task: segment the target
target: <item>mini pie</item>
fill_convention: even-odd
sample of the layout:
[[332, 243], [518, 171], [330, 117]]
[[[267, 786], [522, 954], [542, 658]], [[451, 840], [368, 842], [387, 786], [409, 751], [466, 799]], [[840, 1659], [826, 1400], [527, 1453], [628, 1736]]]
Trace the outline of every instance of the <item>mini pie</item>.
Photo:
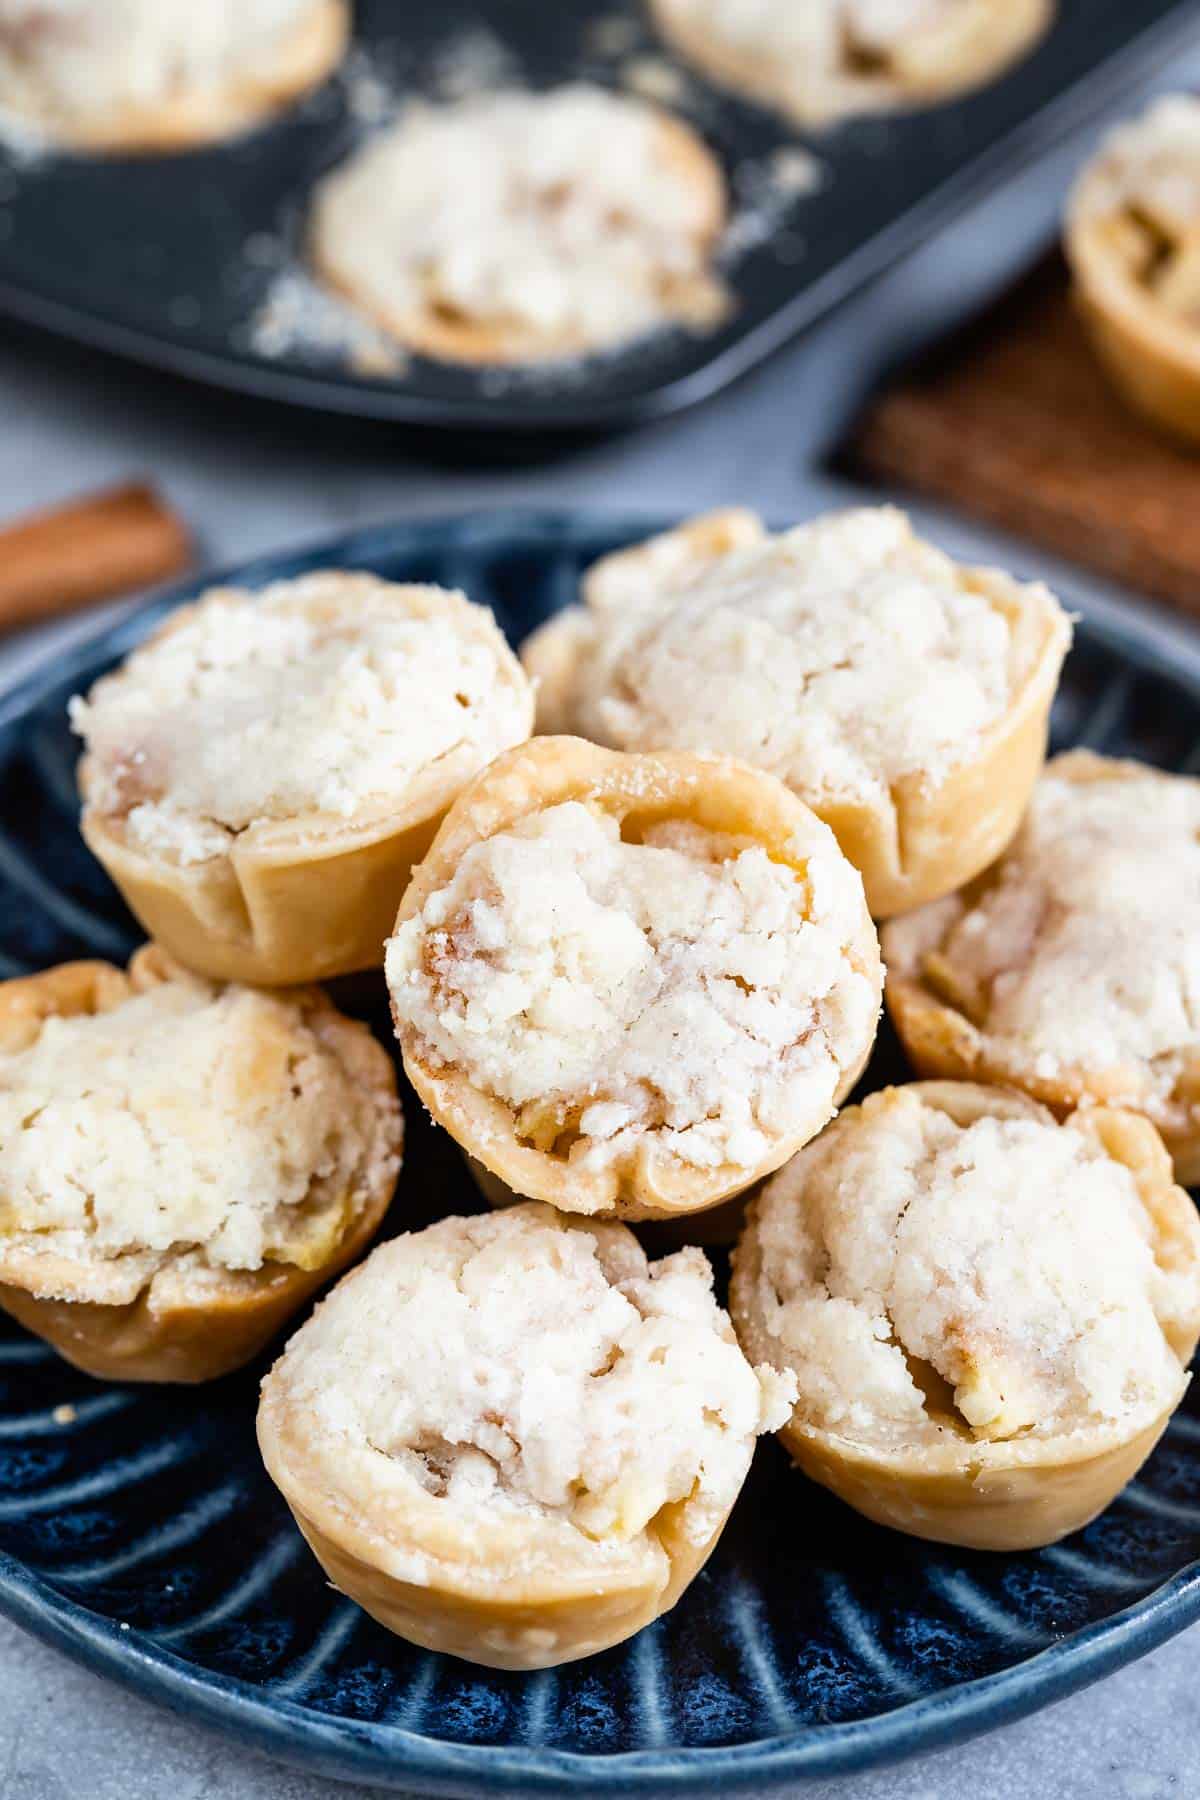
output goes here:
[[516, 363], [557, 358], [620, 345], [665, 325], [711, 326], [727, 308], [727, 294], [712, 268], [712, 252], [726, 221], [725, 186], [717, 161], [690, 127], [643, 101], [579, 83], [543, 94], [511, 93], [470, 98], [441, 108], [417, 108], [321, 183], [312, 219], [312, 256], [321, 276], [408, 347], [433, 357], [468, 363]]
[[1188, 1185], [1200, 1180], [1200, 781], [1077, 750], [1052, 760], [1038, 785], [1025, 821], [1006, 855], [964, 891], [892, 923], [884, 933], [889, 1009], [910, 1060], [922, 1075], [963, 1077], [1019, 1087], [1060, 1115], [1088, 1101], [1129, 1108], [1151, 1118], [1174, 1157], [1177, 1179]]
[[0, 0], [0, 113], [49, 143], [102, 152], [174, 150], [231, 136], [261, 121], [323, 79], [341, 60], [350, 30], [349, 0]]
[[1150, 420], [1178, 437], [1200, 444], [1200, 98], [1183, 94], [1158, 99], [1142, 117], [1113, 131], [1077, 182], [1068, 209], [1065, 244], [1081, 308], [1096, 350], [1126, 399]]
[[126, 972], [100, 962], [75, 963], [0, 984], [0, 1306], [89, 1374], [123, 1380], [200, 1382], [249, 1361], [318, 1286], [343, 1269], [370, 1242], [390, 1202], [399, 1165], [403, 1129], [392, 1060], [364, 1027], [342, 1016], [317, 988], [274, 994], [204, 982], [150, 945], [137, 953]]
[[379, 964], [400, 896], [455, 795], [495, 754], [529, 736], [534, 704], [528, 684], [488, 610], [436, 587], [393, 585], [370, 576], [327, 571], [270, 586], [258, 594], [218, 588], [176, 613], [116, 671], [71, 705], [73, 724], [87, 746], [80, 770], [84, 836], [148, 932], [187, 965], [208, 976], [271, 985], [313, 980]]
[[569, 1222], [548, 1207], [526, 1204], [493, 1215], [449, 1219], [381, 1246], [317, 1308], [264, 1381], [257, 1428], [263, 1459], [330, 1580], [389, 1629], [418, 1644], [500, 1669], [548, 1668], [625, 1640], [675, 1604], [716, 1543], [750, 1466], [757, 1435], [786, 1419], [794, 1388], [770, 1368], [751, 1369], [713, 1296], [711, 1268], [697, 1248], [651, 1263], [622, 1224]]
[[1014, 833], [1044, 757], [1048, 715], [1070, 636], [1069, 623], [1050, 591], [992, 570], [963, 567], [916, 537], [902, 512], [882, 507], [832, 514], [775, 537], [741, 510], [715, 513], [594, 565], [584, 580], [583, 605], [558, 614], [526, 641], [521, 657], [538, 688], [538, 729], [567, 731], [625, 750], [675, 749], [727, 753], [767, 769], [792, 787], [833, 829], [845, 854], [862, 871], [870, 910], [877, 919], [917, 906], [962, 884], [999, 854]]
[[927, 106], [987, 83], [1029, 50], [1047, 28], [1054, 12], [1053, 0], [792, 0], [649, 0], [653, 17], [669, 42], [708, 76], [789, 115], [804, 127], [823, 126], [850, 115]]
[[1148, 1456], [1187, 1387], [1186, 1369], [1200, 1331], [1200, 1222], [1152, 1125], [1138, 1115], [1102, 1107], [1077, 1111], [1063, 1124], [1025, 1095], [949, 1081], [887, 1089], [850, 1108], [764, 1187], [735, 1254], [729, 1304], [744, 1351], [796, 1375], [799, 1399], [781, 1437], [803, 1470], [874, 1521], [935, 1541], [1000, 1551], [1038, 1547], [1079, 1528], [1110, 1502]]
[[501, 757], [456, 803], [402, 902], [384, 965], [406, 1069], [424, 1104], [466, 1151], [516, 1193], [578, 1212], [645, 1220], [713, 1207], [779, 1165], [826, 1122], [865, 1066], [876, 1032], [881, 974], [876, 937], [863, 901], [861, 883], [826, 828], [781, 783], [738, 763], [683, 754], [625, 756], [570, 738], [542, 738]]

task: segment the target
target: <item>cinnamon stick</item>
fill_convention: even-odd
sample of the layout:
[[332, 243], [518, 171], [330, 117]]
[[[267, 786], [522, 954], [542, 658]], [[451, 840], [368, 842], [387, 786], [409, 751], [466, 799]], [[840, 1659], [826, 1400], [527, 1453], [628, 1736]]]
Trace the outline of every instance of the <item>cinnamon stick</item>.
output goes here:
[[132, 482], [62, 506], [31, 514], [0, 530], [0, 631], [35, 623], [146, 587], [186, 568], [191, 558], [191, 541], [186, 527], [150, 484]]

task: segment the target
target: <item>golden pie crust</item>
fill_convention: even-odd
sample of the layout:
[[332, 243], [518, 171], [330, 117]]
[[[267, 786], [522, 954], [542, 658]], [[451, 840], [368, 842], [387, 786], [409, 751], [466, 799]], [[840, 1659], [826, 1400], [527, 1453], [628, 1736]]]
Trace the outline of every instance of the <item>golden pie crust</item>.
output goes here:
[[[762, 845], [777, 862], [794, 864], [793, 835], [812, 815], [781, 783], [730, 759], [704, 758], [685, 753], [633, 755], [609, 751], [579, 739], [543, 737], [502, 755], [461, 795], [403, 897], [396, 926], [422, 911], [427, 899], [451, 879], [465, 851], [532, 814], [568, 801], [581, 801], [640, 827], [680, 819]], [[583, 1167], [557, 1152], [538, 1149], [520, 1139], [513, 1108], [477, 1087], [460, 1070], [431, 1061], [418, 1036], [400, 1016], [393, 997], [393, 1013], [407, 1074], [423, 1103], [466, 1153], [515, 1195], [547, 1202], [564, 1210], [631, 1221], [669, 1218], [700, 1212], [738, 1195], [782, 1162], [821, 1128], [829, 1114], [813, 1119], [805, 1131], [777, 1140], [759, 1166], [749, 1168], [729, 1163], [710, 1169], [651, 1161], [640, 1153], [601, 1167]], [[874, 984], [882, 979], [877, 937], [864, 905], [847, 957], [851, 967]], [[835, 1107], [851, 1091], [870, 1057], [873, 1031], [838, 1081]]]
[[[1200, 249], [1200, 221], [1187, 238], [1174, 236], [1164, 219], [1138, 214], [1128, 205], [1104, 203], [1102, 157], [1083, 172], [1065, 218], [1064, 248], [1071, 270], [1078, 307], [1097, 355], [1124, 399], [1151, 424], [1184, 444], [1200, 445]], [[1146, 275], [1168, 258], [1175, 264], [1177, 307], [1168, 308], [1147, 282]]]
[[696, 13], [691, 0], [650, 0], [655, 22], [669, 44], [714, 81], [786, 114], [804, 127], [822, 127], [857, 114], [918, 109], [945, 101], [994, 80], [1030, 49], [1048, 28], [1055, 11], [1053, 0], [971, 0], [943, 25], [916, 32], [890, 56], [873, 57], [869, 68], [850, 53], [842, 67], [803, 76], [771, 47], [725, 41]]
[[[1127, 1072], [1056, 1066], [1051, 1073], [1042, 1068], [1037, 1044], [1031, 1043], [1024, 1057], [989, 1037], [985, 1026], [975, 1022], [968, 1012], [969, 996], [955, 994], [952, 977], [937, 954], [943, 936], [936, 913], [893, 922], [881, 934], [887, 970], [885, 997], [888, 1011], [911, 1064], [921, 1077], [971, 1081], [1020, 1089], [1062, 1119], [1076, 1108], [1095, 1103], [1146, 1112], [1173, 1158], [1177, 1181], [1188, 1187], [1200, 1182], [1200, 1045], [1187, 1055], [1173, 1094], [1164, 1105], [1145, 1105], [1132, 1091]], [[1047, 765], [1047, 774], [1076, 783], [1143, 779], [1157, 772], [1140, 763], [1079, 750], [1060, 755]], [[989, 869], [961, 893], [961, 906], [967, 910], [996, 873]], [[1164, 782], [1182, 778], [1162, 774]]]
[[[126, 1381], [199, 1383], [226, 1374], [252, 1359], [312, 1294], [356, 1259], [372, 1240], [390, 1204], [395, 1184], [394, 1165], [382, 1164], [361, 1205], [333, 1254], [314, 1270], [269, 1261], [256, 1270], [205, 1269], [202, 1281], [164, 1263], [133, 1302], [105, 1304], [103, 1264], [81, 1264], [68, 1256], [25, 1253], [0, 1239], [0, 1307], [83, 1371], [98, 1378]], [[104, 962], [69, 963], [0, 984], [0, 1038], [23, 1035], [31, 1021], [108, 1011], [162, 983], [189, 978], [156, 944], [135, 953], [127, 972]], [[320, 989], [299, 990], [293, 995], [364, 1091], [376, 1095], [382, 1114], [396, 1114], [395, 1149], [401, 1145], [395, 1071], [390, 1057], [365, 1027], [341, 1015]]]
[[[1030, 590], [997, 570], [963, 568], [959, 573], [1031, 641], [1024, 673], [1006, 711], [985, 733], [977, 753], [933, 786], [918, 773], [900, 776], [883, 799], [829, 791], [800, 791], [800, 797], [831, 827], [845, 855], [862, 874], [871, 916], [881, 920], [912, 909], [958, 888], [999, 856], [1015, 833], [1045, 758], [1050, 713], [1070, 635], [1069, 623], [1056, 603], [1036, 604]], [[537, 688], [537, 730], [551, 732], [578, 730], [574, 691], [588, 611], [617, 613], [626, 595], [633, 609], [638, 585], [669, 588], [731, 552], [760, 541], [768, 535], [759, 517], [743, 509], [720, 509], [596, 563], [583, 579], [583, 607], [568, 608], [548, 621], [521, 646], [522, 663]]]
[[349, 41], [352, 20], [349, 0], [314, 0], [279, 44], [271, 60], [240, 68], [222, 88], [180, 89], [159, 101], [137, 106], [125, 104], [109, 113], [31, 118], [31, 126], [54, 143], [79, 152], [118, 155], [183, 151], [232, 138], [262, 123], [319, 84], [341, 63]]
[[[871, 1520], [913, 1536], [974, 1549], [1012, 1551], [1043, 1547], [1081, 1528], [1105, 1508], [1136, 1473], [1156, 1445], [1187, 1386], [1186, 1372], [1200, 1335], [1200, 1315], [1183, 1330], [1162, 1329], [1182, 1368], [1178, 1394], [1160, 1415], [1131, 1435], [1116, 1425], [1096, 1425], [1061, 1438], [978, 1441], [964, 1426], [957, 1442], [877, 1448], [793, 1418], [778, 1434], [800, 1469]], [[1171, 1161], [1150, 1122], [1120, 1109], [1098, 1107], [1073, 1114], [1068, 1124], [1099, 1144], [1108, 1156], [1129, 1169], [1154, 1230], [1156, 1260], [1167, 1266], [1200, 1266], [1200, 1221], [1189, 1195], [1173, 1181]], [[1052, 1124], [1054, 1115], [1023, 1094], [968, 1083], [923, 1081], [904, 1088], [965, 1126], [985, 1117], [1031, 1118]], [[762, 1264], [752, 1207], [747, 1228], [734, 1254], [729, 1308], [748, 1359], [773, 1359], [755, 1299]], [[857, 1108], [844, 1111], [830, 1131], [852, 1129]]]
[[[121, 819], [101, 812], [93, 802], [97, 775], [90, 755], [81, 759], [78, 776], [83, 805], [81, 832], [147, 933], [187, 966], [212, 979], [266, 986], [303, 984], [380, 965], [397, 906], [415, 866], [425, 856], [452, 801], [479, 766], [465, 751], [438, 758], [417, 773], [406, 792], [384, 809], [349, 818], [315, 813], [293, 819], [255, 823], [236, 835], [228, 853], [196, 864], [171, 860], [131, 841]], [[491, 617], [459, 595], [429, 587], [397, 587], [413, 616], [444, 619], [448, 630], [493, 638]], [[354, 616], [362, 578], [346, 575], [337, 600], [325, 597], [318, 606], [330, 615]], [[516, 658], [497, 640], [496, 683], [519, 696], [525, 684]], [[186, 624], [194, 607], [175, 611], [140, 649], [153, 646]]]

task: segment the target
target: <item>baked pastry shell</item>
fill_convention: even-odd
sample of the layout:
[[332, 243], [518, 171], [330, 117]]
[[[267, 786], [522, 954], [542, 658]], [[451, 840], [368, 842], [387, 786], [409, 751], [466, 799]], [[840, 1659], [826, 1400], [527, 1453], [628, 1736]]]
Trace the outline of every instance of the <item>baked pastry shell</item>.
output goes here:
[[[1061, 1118], [1085, 1104], [1115, 1105], [1147, 1113], [1174, 1161], [1175, 1179], [1185, 1187], [1200, 1184], [1200, 1049], [1195, 1053], [1173, 1098], [1163, 1106], [1143, 1107], [1136, 1093], [1136, 1072], [1059, 1067], [1051, 1076], [1038, 1072], [1038, 1047], [1031, 1045], [1025, 1058], [1018, 1058], [941, 997], [923, 979], [920, 964], [929, 945], [922, 942], [922, 922], [913, 918], [884, 929], [883, 941], [887, 970], [885, 997], [888, 1011], [909, 1061], [920, 1076], [934, 1080], [949, 1079], [1018, 1088]], [[1080, 750], [1063, 753], [1050, 764], [1055, 776], [1081, 783], [1146, 777], [1146, 765]]]
[[[1068, 216], [1064, 245], [1072, 273], [1077, 305], [1096, 354], [1123, 398], [1149, 423], [1184, 444], [1200, 447], [1200, 332], [1183, 320], [1173, 317], [1137, 279], [1113, 234], [1114, 216], [1075, 203]], [[1079, 193], [1086, 202], [1088, 179], [1085, 173]]]
[[[728, 1248], [735, 1242], [744, 1221], [748, 1189], [710, 1207], [675, 1218], [664, 1218], [635, 1222], [638, 1237], [651, 1256], [657, 1257], [688, 1246]], [[479, 1192], [493, 1210], [500, 1210], [522, 1202], [526, 1197], [516, 1193], [465, 1150], [462, 1157]], [[614, 1213], [591, 1216], [613, 1220], [618, 1216]]]
[[631, 1636], [672, 1607], [713, 1551], [737, 1495], [718, 1519], [705, 1507], [706, 1530], [695, 1533], [692, 1497], [665, 1505], [637, 1538], [599, 1548], [563, 1518], [537, 1511], [463, 1510], [409, 1482], [380, 1482], [378, 1454], [316, 1433], [311, 1408], [288, 1388], [284, 1364], [277, 1364], [264, 1381], [257, 1422], [258, 1443], [268, 1473], [284, 1496], [304, 1536], [334, 1585], [390, 1630], [413, 1643], [493, 1668], [527, 1670], [554, 1666], [607, 1649]]
[[[397, 928], [421, 910], [432, 893], [448, 884], [466, 851], [532, 814], [569, 801], [582, 801], [601, 809], [636, 833], [657, 822], [678, 819], [761, 843], [778, 861], [798, 866], [791, 839], [810, 811], [778, 781], [735, 761], [670, 752], [632, 755], [609, 751], [578, 738], [542, 736], [499, 757], [459, 799], [405, 894], [396, 921]], [[475, 1086], [460, 1070], [431, 1062], [397, 1013], [392, 1002], [406, 1073], [427, 1109], [469, 1155], [516, 1195], [545, 1201], [564, 1211], [611, 1216], [628, 1221], [670, 1218], [702, 1211], [741, 1192], [782, 1163], [820, 1129], [857, 1082], [873, 1049], [874, 1033], [838, 1082], [833, 1108], [814, 1118], [805, 1130], [779, 1138], [755, 1167], [727, 1164], [704, 1170], [651, 1157], [649, 1145], [626, 1162], [588, 1169], [520, 1142], [511, 1108]], [[849, 951], [853, 967], [873, 982], [882, 982], [877, 937], [864, 905]]]
[[[1014, 836], [1046, 756], [1050, 712], [1070, 638], [1070, 623], [1058, 604], [994, 569], [960, 567], [959, 576], [1008, 619], [1022, 654], [1023, 671], [1004, 714], [982, 735], [976, 751], [935, 785], [918, 772], [897, 778], [885, 793], [865, 796], [816, 786], [800, 796], [831, 828], [846, 856], [862, 874], [869, 910], [875, 919], [886, 919], [954, 891], [994, 860]], [[522, 661], [538, 687], [538, 728], [568, 728], [573, 712], [572, 694], [581, 648], [587, 637], [586, 613], [571, 607], [539, 629], [522, 649]], [[748, 533], [745, 514], [732, 510], [687, 522], [679, 533], [700, 558], [707, 548], [714, 560], [758, 535]], [[654, 567], [653, 541], [643, 550], [648, 580]], [[639, 551], [618, 553], [631, 565]]]
[[[614, 348], [612, 341], [594, 343], [579, 331], [549, 332], [521, 323], [478, 322], [433, 305], [415, 308], [385, 305], [361, 292], [352, 272], [329, 249], [322, 226], [323, 210], [333, 201], [318, 192], [309, 237], [310, 261], [322, 281], [409, 350], [433, 359], [470, 365], [520, 365]], [[698, 235], [704, 250], [713, 250], [728, 218], [728, 201], [722, 167], [698, 135], [683, 122], [661, 112], [655, 123], [660, 154], [702, 201], [704, 220]], [[715, 274], [710, 277], [713, 324], [727, 306]], [[679, 322], [680, 310], [664, 306], [661, 326]]]
[[[268, 986], [303, 984], [380, 965], [399, 900], [417, 863], [425, 856], [452, 801], [478, 770], [478, 756], [466, 744], [422, 769], [388, 808], [355, 818], [313, 813], [293, 820], [258, 822], [232, 838], [228, 853], [191, 865], [157, 856], [132, 842], [121, 819], [103, 814], [91, 800], [98, 784], [93, 756], [81, 758], [78, 780], [83, 801], [81, 832], [145, 931], [185, 965], [210, 979]], [[430, 590], [409, 589], [414, 612], [474, 626], [475, 614], [462, 599]], [[524, 684], [519, 665], [507, 650], [497, 661], [497, 680], [515, 692]], [[193, 607], [176, 611], [147, 642], [158, 643], [185, 624]], [[528, 696], [528, 728], [532, 730], [533, 698]]]
[[672, 0], [650, 0], [653, 19], [669, 43], [708, 77], [745, 96], [782, 111], [803, 126], [821, 127], [861, 113], [913, 110], [947, 100], [993, 80], [1030, 49], [1045, 32], [1054, 14], [1053, 0], [997, 0], [990, 15], [942, 59], [931, 58], [923, 69], [912, 65], [903, 75], [884, 75], [874, 80], [857, 74], [831, 79], [820, 96], [793, 85], [780, 70], [778, 57], [769, 51], [733, 47], [717, 40]]
[[[1132, 1431], [1113, 1425], [1089, 1425], [1053, 1438], [976, 1441], [964, 1427], [961, 1439], [935, 1445], [871, 1446], [793, 1418], [778, 1434], [799, 1468], [871, 1520], [913, 1536], [972, 1549], [1010, 1551], [1043, 1547], [1086, 1525], [1116, 1497], [1153, 1450], [1189, 1383], [1185, 1372], [1200, 1334], [1200, 1316], [1183, 1329], [1162, 1328], [1181, 1365], [1178, 1390], [1165, 1410]], [[1077, 1116], [1077, 1125], [1131, 1172], [1154, 1231], [1159, 1259], [1200, 1262], [1200, 1221], [1189, 1195], [1174, 1183], [1170, 1161], [1153, 1126], [1139, 1116], [1116, 1109], [1098, 1108]], [[921, 1082], [910, 1089], [964, 1126], [986, 1116], [1037, 1118], [1050, 1123], [1053, 1115], [1026, 1096], [1013, 1091], [957, 1082]], [[752, 1222], [734, 1254], [729, 1306], [743, 1350], [751, 1361], [779, 1360], [774, 1338], [762, 1327], [753, 1298], [762, 1263]]]
[[[206, 1269], [199, 1280], [164, 1265], [132, 1303], [105, 1304], [103, 1265], [82, 1264], [68, 1257], [23, 1253], [0, 1238], [0, 1307], [90, 1376], [121, 1381], [198, 1383], [226, 1374], [253, 1358], [312, 1294], [356, 1259], [374, 1237], [391, 1201], [396, 1177], [389, 1171], [375, 1182], [356, 1218], [327, 1261], [313, 1271], [282, 1263], [264, 1263], [259, 1270]], [[72, 963], [0, 984], [0, 1021], [107, 1011], [132, 993], [145, 992], [176, 974], [170, 958], [152, 944], [134, 955], [128, 974], [102, 961]], [[318, 989], [295, 996], [320, 1017], [322, 1033], [362, 1086], [391, 1108], [396, 1102], [396, 1080], [392, 1060], [366, 1029], [341, 1015]]]
[[[300, 1529], [332, 1583], [388, 1629], [415, 1644], [497, 1669], [528, 1670], [554, 1666], [599, 1652], [627, 1639], [673, 1606], [713, 1550], [725, 1521], [699, 1544], [691, 1541], [685, 1530], [685, 1501], [667, 1507], [652, 1524], [653, 1541], [631, 1545], [612, 1562], [572, 1558], [566, 1529], [536, 1517], [528, 1524], [504, 1518], [484, 1522], [437, 1515], [438, 1502], [426, 1495], [356, 1493], [353, 1503], [330, 1485], [321, 1462], [310, 1454], [304, 1411], [267, 1390], [258, 1415], [258, 1442], [267, 1472], [284, 1495]], [[402, 1571], [414, 1550], [427, 1559], [425, 1580], [414, 1581]]]
[[54, 143], [68, 149], [99, 154], [128, 155], [181, 151], [228, 139], [257, 126], [320, 83], [342, 61], [352, 28], [349, 0], [313, 0], [270, 60], [239, 69], [221, 88], [184, 89], [158, 101], [123, 106], [106, 115], [47, 121], [34, 114], [29, 123]]

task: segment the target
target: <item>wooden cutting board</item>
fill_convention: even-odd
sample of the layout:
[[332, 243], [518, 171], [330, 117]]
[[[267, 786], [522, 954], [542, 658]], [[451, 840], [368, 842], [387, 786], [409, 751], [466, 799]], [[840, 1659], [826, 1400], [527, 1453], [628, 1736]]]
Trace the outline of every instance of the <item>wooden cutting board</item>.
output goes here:
[[1200, 616], [1200, 455], [1173, 447], [1126, 409], [1096, 363], [1073, 307], [1065, 265], [1055, 254], [980, 318], [876, 398], [854, 433], [849, 454], [855, 468], [946, 501], [1150, 596], [1161, 598]]

